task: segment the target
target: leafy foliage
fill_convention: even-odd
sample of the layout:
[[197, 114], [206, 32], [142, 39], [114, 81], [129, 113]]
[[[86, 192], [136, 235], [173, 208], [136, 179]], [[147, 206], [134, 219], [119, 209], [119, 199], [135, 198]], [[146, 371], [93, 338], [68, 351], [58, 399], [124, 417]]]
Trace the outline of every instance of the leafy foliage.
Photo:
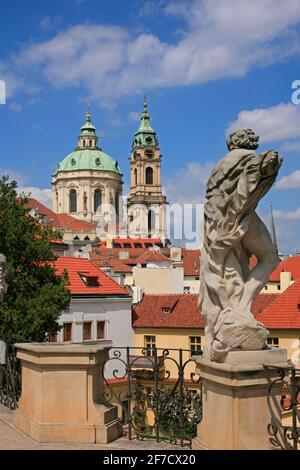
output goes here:
[[17, 195], [17, 185], [16, 181], [10, 182], [6, 175], [0, 179], [0, 250], [7, 258], [7, 278], [8, 290], [0, 307], [0, 336], [10, 336], [37, 341], [45, 341], [47, 331], [56, 332], [60, 328], [57, 321], [62, 312], [68, 309], [70, 302], [70, 293], [66, 287], [68, 281], [66, 273], [63, 277], [56, 275], [53, 263], [56, 258], [53, 253], [51, 241], [60, 239], [61, 235], [50, 227], [46, 227], [33, 217], [28, 214], [30, 210], [26, 207], [28, 200], [25, 194]]
[[137, 383], [134, 399], [134, 406], [132, 416], [132, 420], [134, 427], [140, 436], [151, 434], [152, 430], [148, 420], [148, 416], [149, 412], [155, 415], [156, 401], [158, 406], [158, 417], [160, 432], [163, 434], [175, 440], [180, 437], [180, 428], [183, 429], [184, 438], [189, 439], [193, 439], [197, 434], [197, 425], [201, 418], [201, 397], [198, 393], [196, 394], [184, 387], [181, 395], [178, 389], [173, 389], [172, 387], [162, 388], [158, 388], [155, 395], [155, 388], [152, 394], [147, 394], [143, 386]]

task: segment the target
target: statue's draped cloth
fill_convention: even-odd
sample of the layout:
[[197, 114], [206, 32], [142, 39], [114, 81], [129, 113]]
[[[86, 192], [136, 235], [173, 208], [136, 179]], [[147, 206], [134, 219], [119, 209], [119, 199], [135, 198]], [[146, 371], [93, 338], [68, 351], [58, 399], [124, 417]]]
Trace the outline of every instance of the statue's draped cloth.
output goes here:
[[[203, 247], [201, 253], [201, 282], [199, 302], [201, 312], [206, 320], [206, 348], [211, 359], [216, 360], [225, 352], [231, 349], [242, 347], [243, 343], [256, 335], [259, 330], [265, 338], [268, 332], [263, 326], [256, 321], [251, 313], [237, 310], [243, 294], [245, 283], [249, 275], [249, 259], [251, 255], [243, 245], [243, 238], [248, 231], [251, 223], [258, 217], [255, 212], [255, 208], [260, 200], [273, 184], [276, 178], [281, 162], [268, 152], [258, 155], [253, 150], [239, 149], [233, 149], [215, 167], [207, 183], [206, 194], [207, 201], [204, 210], [204, 232]], [[228, 332], [229, 340], [225, 337]]]

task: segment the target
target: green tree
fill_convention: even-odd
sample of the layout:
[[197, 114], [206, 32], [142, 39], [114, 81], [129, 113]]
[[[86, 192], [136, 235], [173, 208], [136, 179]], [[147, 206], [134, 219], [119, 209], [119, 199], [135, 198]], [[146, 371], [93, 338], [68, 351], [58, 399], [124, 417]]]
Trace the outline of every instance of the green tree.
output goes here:
[[29, 210], [27, 206], [28, 199], [25, 194], [17, 195], [17, 182], [10, 182], [8, 176], [0, 178], [0, 250], [7, 258], [7, 278], [8, 290], [0, 307], [0, 337], [9, 336], [36, 341], [45, 341], [47, 332], [57, 332], [60, 328], [57, 321], [62, 312], [68, 309], [70, 302], [70, 292], [66, 288], [68, 281], [66, 272], [63, 277], [55, 274], [54, 262], [56, 258], [53, 253], [51, 241], [60, 239], [61, 235], [50, 227], [45, 227], [37, 220], [29, 215]]

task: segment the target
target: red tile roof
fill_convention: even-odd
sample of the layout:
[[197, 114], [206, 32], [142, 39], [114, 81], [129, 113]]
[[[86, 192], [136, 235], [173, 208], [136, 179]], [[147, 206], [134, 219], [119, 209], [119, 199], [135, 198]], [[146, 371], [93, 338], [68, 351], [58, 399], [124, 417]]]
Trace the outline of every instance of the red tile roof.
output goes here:
[[280, 294], [278, 293], [274, 293], [272, 294], [259, 294], [254, 301], [252, 305], [252, 312], [255, 317], [256, 317], [260, 314], [280, 296]]
[[184, 271], [184, 275], [187, 276], [199, 276], [200, 274], [200, 251], [199, 249], [195, 250], [192, 250], [183, 248], [182, 250], [182, 254]]
[[[205, 321], [198, 308], [198, 294], [183, 294], [155, 295], [145, 294], [141, 302], [133, 306], [133, 328], [186, 328], [190, 329], [201, 328], [205, 327]], [[258, 318], [262, 311], [273, 304], [281, 294], [260, 294], [254, 302], [252, 310], [254, 315]], [[168, 313], [163, 313], [168, 309], [172, 310]], [[264, 322], [268, 328], [270, 326]]]
[[60, 230], [64, 230], [68, 229], [79, 230], [86, 232], [90, 232], [95, 233], [95, 229], [96, 225], [83, 221], [77, 219], [69, 215], [65, 214], [57, 214], [34, 198], [30, 198], [27, 203], [27, 207], [36, 210], [38, 214], [46, 218], [48, 223], [55, 229]]
[[279, 282], [280, 280], [280, 273], [283, 272], [290, 272], [292, 276], [292, 280], [295, 280], [300, 279], [300, 255], [296, 255], [290, 257], [283, 260], [272, 273], [269, 278], [269, 281], [275, 281]]
[[[63, 274], [64, 270], [67, 270], [69, 278], [69, 288], [73, 296], [74, 295], [88, 295], [86, 296], [95, 295], [106, 296], [115, 295], [128, 296], [127, 291], [102, 271], [94, 266], [89, 260], [80, 258], [64, 257], [59, 257], [55, 262], [56, 272], [59, 274]], [[99, 286], [93, 287], [88, 287], [83, 280], [81, 275], [95, 278], [98, 278]]]
[[93, 264], [100, 269], [102, 269], [106, 266], [112, 267], [116, 273], [128, 273], [132, 272], [132, 268], [128, 265], [117, 259], [109, 259], [108, 261], [104, 260], [102, 262], [97, 261], [93, 261]]
[[257, 319], [263, 323], [267, 328], [274, 329], [300, 329], [300, 279], [294, 283], [274, 300], [262, 313], [257, 316]]
[[170, 258], [169, 258], [164, 255], [153, 249], [152, 250], [148, 250], [143, 253], [137, 258], [135, 259], [135, 263], [138, 264], [145, 264], [149, 262], [159, 262], [157, 263], [164, 262], [169, 262], [170, 264]]
[[[149, 328], [153, 327], [158, 328], [205, 328], [204, 320], [199, 311], [198, 306], [198, 294], [173, 294], [169, 295], [144, 295], [143, 299], [140, 303], [133, 306], [133, 328]], [[164, 313], [163, 310], [171, 307], [171, 313]]]

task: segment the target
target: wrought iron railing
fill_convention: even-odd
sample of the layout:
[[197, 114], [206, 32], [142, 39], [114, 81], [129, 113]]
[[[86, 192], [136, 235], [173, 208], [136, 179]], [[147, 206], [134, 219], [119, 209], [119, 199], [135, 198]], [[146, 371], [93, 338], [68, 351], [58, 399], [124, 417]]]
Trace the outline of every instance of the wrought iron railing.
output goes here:
[[[118, 407], [122, 410], [123, 420], [129, 440], [136, 438], [141, 440], [146, 439], [167, 440], [172, 443], [191, 446], [192, 439], [196, 436], [197, 423], [201, 420], [202, 414], [200, 380], [193, 371], [195, 362], [191, 356], [192, 351], [183, 349], [165, 349], [153, 347], [149, 348], [124, 348], [111, 348], [109, 360], [103, 365], [104, 391], [103, 398], [106, 402]], [[202, 354], [201, 350], [198, 354]]]
[[0, 340], [0, 404], [11, 409], [16, 409], [21, 392], [21, 369], [20, 362], [17, 358], [16, 351], [14, 344], [17, 341], [13, 338], [4, 338]]
[[[298, 450], [300, 447], [300, 370], [292, 366], [288, 367], [284, 367], [264, 366], [270, 369], [277, 369], [279, 376], [271, 381], [268, 388], [268, 405], [271, 416], [271, 421], [268, 426], [268, 433], [270, 437], [270, 442], [276, 447], [283, 450]], [[280, 387], [279, 400], [276, 400], [276, 388]]]
[[19, 360], [17, 357], [17, 352], [15, 346], [16, 343], [20, 343], [31, 342], [31, 341], [16, 337], [0, 337], [0, 404], [12, 410], [16, 409], [18, 406], [18, 401], [21, 395], [21, 365]]

